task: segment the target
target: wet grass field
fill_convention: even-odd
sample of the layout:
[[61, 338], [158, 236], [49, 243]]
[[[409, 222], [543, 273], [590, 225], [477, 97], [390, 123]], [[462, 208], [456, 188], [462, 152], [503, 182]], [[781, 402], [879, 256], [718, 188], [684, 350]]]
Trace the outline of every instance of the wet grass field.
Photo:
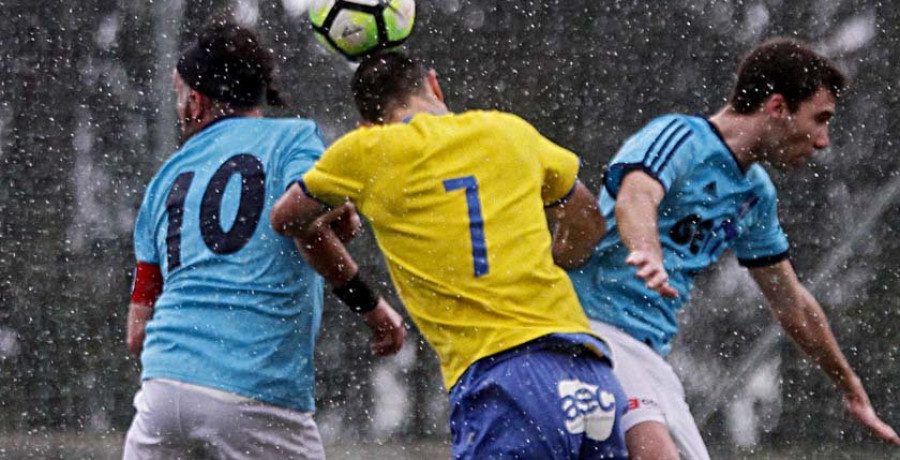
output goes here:
[[[123, 434], [25, 432], [0, 435], [0, 460], [52, 459], [93, 460], [121, 459]], [[860, 460], [900, 459], [900, 449], [890, 449], [885, 446], [865, 449], [849, 447], [822, 445], [811, 445], [803, 447], [794, 446], [788, 449], [771, 448], [737, 449], [721, 446], [711, 448], [712, 459], [738, 460], [751, 459], [782, 460]], [[448, 443], [437, 441], [421, 441], [407, 444], [396, 442], [388, 443], [332, 444], [326, 446], [326, 455], [329, 460], [432, 460], [449, 459], [450, 447]]]

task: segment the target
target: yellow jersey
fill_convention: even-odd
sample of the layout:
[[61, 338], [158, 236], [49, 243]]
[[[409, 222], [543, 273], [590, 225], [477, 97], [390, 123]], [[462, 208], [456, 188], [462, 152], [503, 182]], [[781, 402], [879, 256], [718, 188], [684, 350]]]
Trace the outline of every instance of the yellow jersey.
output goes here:
[[338, 206], [349, 199], [369, 221], [386, 258], [393, 283], [413, 320], [439, 356], [446, 389], [450, 388], [473, 362], [551, 333], [592, 333], [566, 272], [554, 264], [544, 208], [566, 198], [574, 189], [580, 162], [576, 155], [541, 136], [533, 126], [517, 116], [501, 112], [471, 111], [460, 114], [434, 115], [420, 112], [407, 123], [360, 128], [337, 140], [302, 178], [306, 192], [323, 202]]

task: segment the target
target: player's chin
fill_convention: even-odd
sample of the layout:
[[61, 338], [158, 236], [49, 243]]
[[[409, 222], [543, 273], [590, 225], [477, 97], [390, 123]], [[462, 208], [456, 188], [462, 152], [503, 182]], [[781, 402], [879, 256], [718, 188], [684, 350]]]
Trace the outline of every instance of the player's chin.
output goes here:
[[771, 163], [776, 169], [781, 171], [786, 172], [798, 169], [802, 167], [805, 163], [805, 159], [803, 157], [800, 157], [789, 160], [784, 160]]
[[800, 157], [792, 162], [790, 166], [790, 169], [799, 169], [805, 166], [807, 161], [805, 157]]
[[376, 345], [371, 347], [371, 351], [373, 355], [381, 357], [386, 356], [393, 354], [391, 347], [384, 345]]

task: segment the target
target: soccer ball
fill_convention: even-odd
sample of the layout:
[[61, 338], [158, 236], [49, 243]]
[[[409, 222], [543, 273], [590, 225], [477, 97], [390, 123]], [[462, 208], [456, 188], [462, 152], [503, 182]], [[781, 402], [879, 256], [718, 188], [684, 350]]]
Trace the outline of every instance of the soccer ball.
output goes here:
[[309, 11], [310, 18], [316, 38], [329, 49], [355, 61], [384, 50], [396, 47], [403, 43], [412, 31], [415, 17], [415, 0], [312, 0]]

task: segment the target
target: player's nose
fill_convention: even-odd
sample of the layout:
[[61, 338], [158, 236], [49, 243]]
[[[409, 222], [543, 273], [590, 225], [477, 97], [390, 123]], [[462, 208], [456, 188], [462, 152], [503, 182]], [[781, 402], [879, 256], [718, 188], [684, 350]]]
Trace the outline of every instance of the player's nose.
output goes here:
[[814, 143], [814, 147], [819, 150], [827, 148], [830, 144], [829, 136], [827, 132], [824, 132], [816, 137]]

